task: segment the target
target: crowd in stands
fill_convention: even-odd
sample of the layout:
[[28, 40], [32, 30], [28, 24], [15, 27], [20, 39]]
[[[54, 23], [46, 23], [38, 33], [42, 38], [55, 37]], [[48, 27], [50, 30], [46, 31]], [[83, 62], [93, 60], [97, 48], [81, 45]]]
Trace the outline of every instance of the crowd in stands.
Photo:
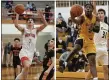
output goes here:
[[[54, 20], [52, 19], [54, 19], [53, 15], [55, 14], [52, 12], [51, 13], [51, 9], [52, 9], [47, 3], [45, 7], [41, 9], [44, 13], [45, 18], [47, 21], [48, 22], [53, 22]], [[31, 13], [37, 13], [38, 8], [37, 10], [35, 3], [34, 5], [34, 2], [32, 2], [28, 1], [27, 4], [24, 4], [25, 8], [25, 13], [28, 13], [26, 12]], [[14, 1], [13, 1], [9, 0], [11, 1], [6, 1], [5, 4], [5, 8], [7, 9], [8, 13], [14, 13], [14, 8], [16, 5], [15, 6]], [[27, 15], [23, 15], [23, 18], [21, 19], [27, 19]], [[12, 16], [14, 14], [8, 14], [8, 16]], [[20, 16], [22, 16], [21, 14]]]

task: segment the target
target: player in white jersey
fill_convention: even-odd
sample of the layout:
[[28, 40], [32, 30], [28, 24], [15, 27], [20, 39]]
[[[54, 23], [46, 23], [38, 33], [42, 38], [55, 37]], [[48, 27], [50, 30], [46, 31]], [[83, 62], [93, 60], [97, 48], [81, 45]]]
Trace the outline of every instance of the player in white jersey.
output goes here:
[[[97, 54], [96, 55], [96, 63], [100, 62], [103, 66], [104, 78], [104, 80], [108, 80], [108, 73], [109, 75], [108, 68], [109, 63], [108, 60], [108, 50], [107, 52], [108, 48], [107, 46], [108, 44], [107, 45], [108, 39], [108, 33], [109, 29], [108, 28], [108, 23], [107, 25], [104, 21], [105, 14], [105, 10], [103, 9], [99, 9], [98, 12], [98, 14], [97, 14], [100, 20], [100, 29], [99, 33], [96, 33], [94, 37], [94, 39], [96, 47]], [[90, 80], [89, 79], [91, 75], [90, 74], [90, 70], [89, 73], [87, 76], [86, 80]]]
[[42, 12], [39, 10], [38, 12], [39, 18], [40, 16], [43, 23], [44, 24], [37, 28], [34, 28], [34, 24], [35, 24], [33, 19], [28, 19], [27, 22], [26, 26], [27, 24], [26, 28], [24, 28], [18, 24], [19, 15], [17, 13], [16, 15], [16, 19], [14, 21], [15, 27], [22, 33], [22, 37], [23, 43], [22, 48], [19, 55], [23, 68], [21, 72], [16, 78], [16, 80], [28, 80], [27, 77], [28, 72], [30, 65], [31, 65], [34, 53], [34, 51], [36, 43], [37, 36], [40, 31], [44, 29], [47, 25], [47, 23], [44, 17]]

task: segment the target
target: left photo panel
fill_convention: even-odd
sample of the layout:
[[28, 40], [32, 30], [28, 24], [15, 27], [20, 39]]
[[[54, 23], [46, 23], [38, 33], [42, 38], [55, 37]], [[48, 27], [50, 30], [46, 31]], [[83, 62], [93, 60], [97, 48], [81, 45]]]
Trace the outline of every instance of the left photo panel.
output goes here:
[[2, 44], [1, 65], [1, 80], [54, 80], [55, 72], [54, 66], [55, 66], [55, 25], [55, 1], [51, 0], [52, 1], [14, 1], [10, 0], [8, 1], [1, 1], [1, 32], [2, 38], [1, 36]]

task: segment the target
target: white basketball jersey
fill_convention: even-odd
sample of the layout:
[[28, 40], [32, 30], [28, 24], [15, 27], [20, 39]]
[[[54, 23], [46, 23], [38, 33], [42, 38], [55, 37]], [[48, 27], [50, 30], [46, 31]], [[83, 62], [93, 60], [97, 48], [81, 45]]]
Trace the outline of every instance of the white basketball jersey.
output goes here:
[[22, 49], [25, 49], [29, 51], [34, 52], [34, 51], [36, 44], [37, 37], [36, 33], [36, 29], [34, 28], [31, 30], [30, 30], [26, 28], [24, 28], [23, 38], [23, 42]]
[[100, 29], [99, 33], [95, 33], [94, 40], [96, 45], [107, 45], [107, 41], [108, 33], [108, 25], [106, 23], [102, 22], [100, 22]]

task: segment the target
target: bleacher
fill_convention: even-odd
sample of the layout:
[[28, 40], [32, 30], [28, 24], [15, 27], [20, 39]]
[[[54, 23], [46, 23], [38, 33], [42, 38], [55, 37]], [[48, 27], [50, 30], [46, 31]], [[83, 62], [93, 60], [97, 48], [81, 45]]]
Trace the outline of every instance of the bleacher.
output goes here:
[[[54, 24], [54, 2], [52, 1], [32, 1], [29, 3], [34, 3], [36, 7], [37, 10], [41, 9], [39, 10], [45, 10], [46, 5], [49, 5], [51, 7], [51, 11], [52, 17], [51, 19], [50, 17], [51, 21], [49, 24]], [[2, 1], [2, 9], [1, 7], [2, 11], [2, 22], [5, 23], [13, 23], [12, 17], [14, 17], [14, 14], [13, 13], [9, 13], [8, 11], [9, 10], [5, 8], [5, 1]], [[34, 18], [36, 17], [36, 22], [39, 23], [40, 23], [41, 20], [40, 17], [37, 16], [37, 12], [33, 12], [32, 10], [33, 14], [30, 15], [30, 12], [28, 15], [26, 10], [24, 15], [27, 15]], [[12, 7], [14, 11], [14, 7], [18, 4], [23, 4], [25, 7], [26, 9], [26, 3], [27, 5], [28, 1], [13, 1], [13, 7]], [[26, 22], [23, 20], [21, 20], [21, 25], [23, 21], [24, 24]], [[26, 19], [28, 17], [23, 16], [24, 18], [23, 19]], [[22, 16], [20, 17], [22, 18]], [[40, 4], [41, 3], [43, 4]], [[35, 16], [35, 14], [36, 14], [36, 15]], [[10, 16], [9, 17], [9, 15], [10, 15]]]

